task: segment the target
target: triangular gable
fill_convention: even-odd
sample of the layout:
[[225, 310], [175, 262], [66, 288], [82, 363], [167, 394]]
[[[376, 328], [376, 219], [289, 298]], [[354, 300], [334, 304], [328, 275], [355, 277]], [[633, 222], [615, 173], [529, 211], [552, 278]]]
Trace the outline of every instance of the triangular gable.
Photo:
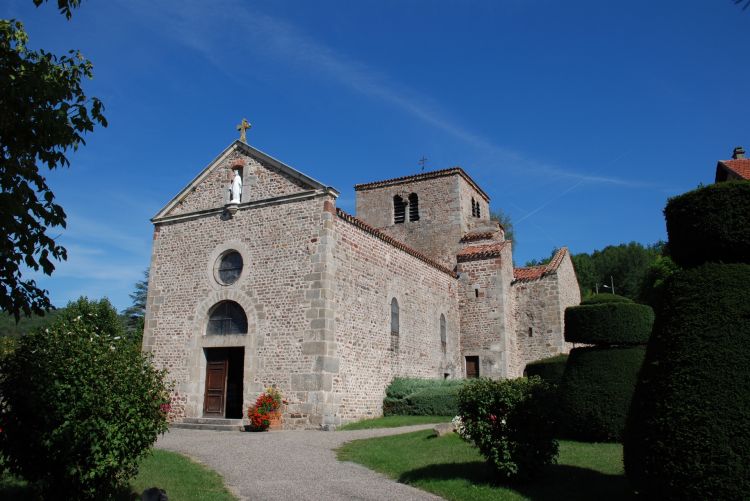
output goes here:
[[[166, 216], [220, 207], [226, 203], [230, 178], [226, 178], [226, 167], [246, 157], [252, 160], [251, 166], [254, 170], [243, 171], [243, 191], [247, 188], [248, 194], [254, 201], [286, 195], [290, 191], [332, 190], [332, 189], [263, 152], [243, 142], [236, 140], [226, 148], [212, 161], [181, 191], [153, 217], [152, 221]], [[247, 181], [265, 183], [267, 190], [253, 191], [254, 186], [246, 184]], [[243, 202], [247, 200], [243, 193]]]

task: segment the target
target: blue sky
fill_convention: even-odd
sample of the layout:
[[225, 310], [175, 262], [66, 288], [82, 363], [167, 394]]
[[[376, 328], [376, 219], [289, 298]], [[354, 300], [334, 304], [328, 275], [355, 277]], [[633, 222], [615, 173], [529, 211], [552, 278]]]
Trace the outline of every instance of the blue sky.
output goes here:
[[509, 212], [516, 225], [516, 263], [548, 255], [553, 247], [565, 245], [577, 253], [625, 242], [651, 243], [666, 238], [662, 210], [667, 198], [713, 180], [716, 161], [730, 157], [733, 146], [750, 144], [747, 116], [750, 33], [750, 14], [729, 1], [632, 1], [628, 2], [519, 0], [471, 1], [306, 1], [184, 0], [177, 2], [141, 0], [84, 1], [69, 22], [50, 4], [35, 9], [31, 0], [7, 0], [0, 5], [0, 17], [22, 19], [30, 35], [30, 46], [60, 53], [75, 47], [95, 63], [95, 78], [85, 85], [87, 93], [104, 100], [109, 127], [89, 134], [86, 146], [71, 156], [72, 167], [48, 174], [49, 183], [68, 214], [68, 229], [53, 232], [70, 251], [51, 277], [36, 277], [58, 307], [79, 296], [109, 297], [120, 310], [130, 303], [128, 295], [149, 263], [152, 229], [149, 219], [237, 136], [234, 127], [244, 116], [254, 125], [248, 136], [252, 145], [342, 192], [337, 205], [354, 212], [354, 184], [420, 172], [418, 161], [424, 154], [429, 170], [461, 165], [491, 196], [491, 207]]

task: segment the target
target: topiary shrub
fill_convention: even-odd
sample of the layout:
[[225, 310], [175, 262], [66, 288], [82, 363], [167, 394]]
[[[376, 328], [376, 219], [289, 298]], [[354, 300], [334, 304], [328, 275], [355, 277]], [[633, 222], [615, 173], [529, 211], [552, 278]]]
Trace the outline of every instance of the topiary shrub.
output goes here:
[[107, 300], [92, 303], [83, 298], [69, 305], [65, 313], [46, 329], [39, 329], [21, 338], [15, 350], [1, 361], [0, 393], [3, 398], [0, 408], [0, 449], [6, 469], [34, 484], [44, 499], [106, 499], [136, 473], [139, 462], [160, 434], [167, 430], [168, 395], [164, 385], [164, 373], [156, 370], [136, 346], [124, 340], [122, 327], [115, 310]]
[[707, 264], [693, 269], [680, 271], [670, 277], [663, 286], [664, 294], [633, 399], [624, 439], [624, 457], [626, 473], [633, 486], [646, 497], [654, 499], [750, 499], [750, 390], [750, 264]]
[[538, 376], [543, 380], [553, 385], [558, 385], [562, 378], [568, 358], [568, 354], [562, 354], [532, 362], [526, 365], [524, 372], [524, 377]]
[[558, 452], [558, 444], [554, 438], [554, 424], [547, 402], [553, 396], [548, 384], [538, 377], [495, 381], [483, 378], [473, 380], [464, 385], [459, 392], [459, 411], [464, 427], [464, 432], [474, 443], [501, 479], [529, 479], [537, 476], [546, 466], [555, 462]]
[[626, 297], [614, 294], [604, 293], [600, 293], [598, 294], [594, 294], [581, 301], [580, 305], [588, 305], [619, 302], [632, 303], [633, 301]]
[[557, 409], [558, 430], [561, 436], [586, 441], [621, 441], [626, 419], [637, 380], [637, 376], [645, 355], [645, 345], [632, 347], [597, 347], [577, 348], [572, 350], [559, 389], [560, 398]]
[[674, 262], [683, 267], [692, 267], [708, 262], [741, 263], [750, 263], [750, 181], [733, 181], [715, 184], [698, 189], [670, 199], [664, 211], [667, 222], [670, 254]]
[[445, 416], [457, 414], [457, 391], [464, 384], [464, 380], [405, 378], [395, 378], [386, 389], [386, 396], [383, 402], [383, 415], [438, 415]]
[[598, 304], [569, 307], [565, 309], [565, 338], [566, 342], [606, 345], [635, 345], [647, 343], [650, 335], [654, 320], [654, 312], [650, 306], [633, 303], [615, 302]]

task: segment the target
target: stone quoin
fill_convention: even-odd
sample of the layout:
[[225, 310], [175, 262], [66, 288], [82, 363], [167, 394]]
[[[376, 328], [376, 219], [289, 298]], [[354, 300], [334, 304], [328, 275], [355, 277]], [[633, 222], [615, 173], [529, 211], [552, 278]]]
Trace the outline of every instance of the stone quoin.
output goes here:
[[241, 141], [233, 142], [153, 218], [154, 232], [143, 347], [174, 383], [170, 418], [177, 422], [187, 418], [240, 418], [265, 387], [275, 385], [288, 401], [283, 414], [284, 428], [329, 428], [353, 420], [381, 415], [385, 388], [394, 377], [452, 378], [475, 377], [507, 378], [521, 376], [527, 362], [570, 351], [563, 337], [563, 309], [580, 302], [579, 289], [569, 252], [563, 246], [546, 266], [513, 268], [512, 247], [499, 223], [490, 220], [489, 196], [459, 167], [356, 185], [356, 217], [336, 207], [338, 192]]

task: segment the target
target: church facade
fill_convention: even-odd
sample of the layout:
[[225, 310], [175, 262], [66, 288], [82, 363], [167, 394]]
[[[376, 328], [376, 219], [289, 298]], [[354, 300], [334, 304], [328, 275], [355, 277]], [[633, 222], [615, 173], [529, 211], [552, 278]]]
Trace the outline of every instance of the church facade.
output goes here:
[[318, 428], [381, 414], [385, 387], [396, 376], [435, 378], [491, 377], [504, 378], [521, 376], [527, 362], [569, 351], [563, 337], [563, 309], [580, 301], [579, 289], [568, 250], [563, 247], [546, 266], [513, 268], [512, 247], [499, 224], [489, 219], [489, 196], [459, 167], [356, 185], [356, 217], [336, 207], [338, 192], [239, 140], [233, 142], [155, 216], [143, 349], [153, 354], [156, 366], [167, 369], [173, 387], [171, 419], [206, 417], [240, 418], [264, 388], [275, 384], [285, 395], [284, 428]]

